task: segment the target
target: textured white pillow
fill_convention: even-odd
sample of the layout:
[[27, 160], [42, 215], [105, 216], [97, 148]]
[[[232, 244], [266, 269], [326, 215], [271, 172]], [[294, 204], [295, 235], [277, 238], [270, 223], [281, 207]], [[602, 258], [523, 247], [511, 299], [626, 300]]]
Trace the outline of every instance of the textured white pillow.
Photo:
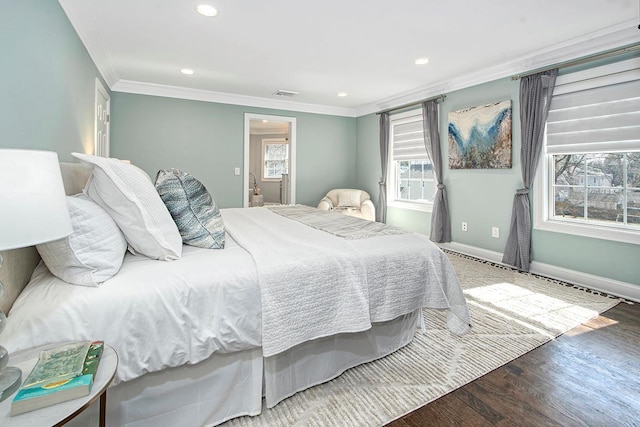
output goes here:
[[106, 211], [83, 194], [67, 198], [73, 233], [66, 238], [35, 246], [52, 274], [71, 284], [89, 286], [96, 286], [116, 275], [122, 264], [127, 247], [126, 241], [120, 229]]
[[92, 174], [84, 189], [85, 193], [108, 212], [123, 232], [132, 252], [141, 254], [150, 258], [169, 261], [181, 258], [182, 249], [182, 239], [177, 227], [147, 174], [136, 166], [114, 159], [76, 153], [72, 153], [73, 156], [94, 166]]
[[344, 190], [339, 192], [338, 193], [338, 207], [360, 207], [361, 203], [361, 198], [362, 190]]

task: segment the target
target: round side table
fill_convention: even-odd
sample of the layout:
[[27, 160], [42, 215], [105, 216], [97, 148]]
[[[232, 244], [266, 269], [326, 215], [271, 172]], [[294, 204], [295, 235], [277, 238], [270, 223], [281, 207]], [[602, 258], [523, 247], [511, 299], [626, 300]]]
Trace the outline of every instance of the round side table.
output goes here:
[[[79, 398], [63, 402], [14, 416], [9, 415], [11, 403], [16, 392], [0, 403], [0, 426], [7, 427], [61, 426], [81, 413], [97, 400], [100, 399], [100, 418], [99, 423], [100, 427], [105, 427], [107, 388], [115, 376], [118, 362], [118, 356], [114, 349], [105, 343], [103, 353], [90, 394]], [[40, 351], [56, 347], [66, 343], [54, 343], [16, 352], [11, 354], [9, 364], [22, 370], [23, 381], [28, 376], [36, 362]]]

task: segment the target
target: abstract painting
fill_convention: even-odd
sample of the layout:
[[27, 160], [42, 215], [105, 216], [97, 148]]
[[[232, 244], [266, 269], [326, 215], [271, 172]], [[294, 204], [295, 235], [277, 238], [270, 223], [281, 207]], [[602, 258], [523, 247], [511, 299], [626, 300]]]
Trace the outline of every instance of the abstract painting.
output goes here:
[[511, 138], [512, 108], [511, 110], [511, 100], [507, 100], [481, 106], [450, 112], [448, 117], [449, 169], [503, 169], [512, 167], [511, 148], [512, 143]]

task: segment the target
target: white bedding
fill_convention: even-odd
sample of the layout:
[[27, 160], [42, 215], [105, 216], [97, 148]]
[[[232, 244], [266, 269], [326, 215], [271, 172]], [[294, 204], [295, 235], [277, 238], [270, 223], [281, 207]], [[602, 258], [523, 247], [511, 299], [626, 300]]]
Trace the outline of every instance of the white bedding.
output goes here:
[[171, 367], [200, 362], [215, 352], [227, 353], [259, 347], [261, 343], [261, 305], [254, 264], [250, 255], [229, 238], [224, 250], [211, 250], [185, 246], [181, 260], [166, 262], [128, 254], [119, 273], [99, 287], [89, 287], [70, 285], [51, 275], [43, 264], [38, 266], [30, 283], [15, 302], [9, 314], [9, 321], [1, 337], [3, 345], [11, 352], [45, 343], [77, 339], [102, 339], [116, 349], [119, 356], [119, 364], [114, 383], [131, 380], [149, 372], [159, 371]]
[[262, 344], [265, 357], [275, 355], [303, 342], [340, 333], [365, 331], [371, 328], [371, 323], [390, 320], [423, 307], [449, 310], [448, 327], [454, 333], [461, 334], [469, 330], [470, 318], [462, 291], [451, 264], [442, 251], [425, 237], [414, 233], [376, 236], [364, 239], [348, 240], [285, 218], [264, 208], [222, 210], [227, 232], [242, 246], [250, 252], [256, 264], [263, 308], [262, 331]]
[[119, 353], [119, 364], [114, 383], [135, 379], [146, 373], [203, 361], [214, 353], [228, 353], [262, 347], [264, 357], [279, 354], [303, 342], [340, 333], [370, 330], [372, 322], [384, 322], [423, 307], [449, 310], [449, 328], [456, 334], [468, 330], [469, 316], [461, 289], [447, 257], [424, 236], [411, 233], [347, 240], [285, 218], [264, 208], [221, 209], [227, 231], [227, 245], [221, 251], [184, 246], [182, 259], [169, 262], [128, 254], [119, 273], [98, 288], [70, 285], [51, 275], [43, 264], [37, 268], [31, 281], [13, 305], [1, 342], [11, 352], [51, 342], [79, 339], [103, 339]]

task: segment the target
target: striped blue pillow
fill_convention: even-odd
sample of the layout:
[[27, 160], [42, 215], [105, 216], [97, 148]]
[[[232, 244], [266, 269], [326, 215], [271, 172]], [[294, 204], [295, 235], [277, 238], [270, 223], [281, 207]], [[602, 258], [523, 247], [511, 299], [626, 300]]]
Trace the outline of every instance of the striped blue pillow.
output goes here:
[[155, 186], [162, 200], [166, 206], [178, 228], [184, 244], [203, 248], [218, 249], [224, 248], [225, 242], [225, 228], [220, 212], [213, 199], [202, 183], [192, 176], [178, 169], [159, 170], [156, 177]]

